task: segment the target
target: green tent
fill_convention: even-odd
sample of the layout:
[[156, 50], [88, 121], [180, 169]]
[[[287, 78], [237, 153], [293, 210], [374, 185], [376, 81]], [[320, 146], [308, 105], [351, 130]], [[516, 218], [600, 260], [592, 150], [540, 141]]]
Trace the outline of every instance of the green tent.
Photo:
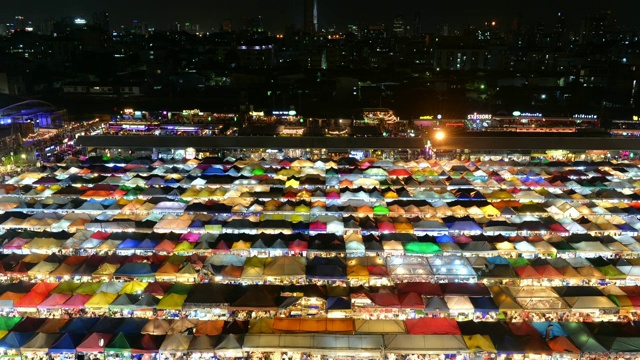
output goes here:
[[11, 317], [4, 316], [0, 317], [0, 331], [10, 331], [16, 324], [22, 320], [22, 317]]
[[187, 295], [181, 295], [173, 293], [164, 296], [160, 301], [157, 306], [158, 309], [163, 310], [181, 310], [183, 304], [187, 297]]
[[614, 266], [610, 264], [609, 265], [601, 267], [597, 267], [598, 270], [608, 279], [626, 279], [627, 276]]
[[78, 287], [74, 290], [74, 294], [78, 294], [93, 295], [95, 294], [102, 284], [103, 283], [97, 282], [91, 282], [89, 283], [83, 283]]
[[520, 257], [516, 258], [508, 258], [507, 260], [511, 265], [513, 267], [519, 267], [523, 266], [530, 265], [530, 263], [527, 259]]
[[387, 207], [380, 205], [373, 207], [373, 211], [374, 215], [386, 215], [390, 213], [389, 209]]
[[189, 284], [179, 283], [175, 283], [169, 288], [165, 294], [166, 295], [171, 294], [184, 295], [188, 295], [193, 285]]
[[432, 254], [441, 253], [441, 249], [437, 244], [428, 242], [411, 242], [404, 245], [405, 254]]
[[261, 168], [256, 168], [252, 170], [252, 174], [255, 175], [263, 175], [265, 172], [265, 170]]
[[584, 353], [603, 353], [608, 351], [597, 341], [588, 329], [583, 323], [575, 322], [560, 322], [559, 324], [578, 348]]
[[64, 281], [49, 293], [54, 294], [67, 294], [72, 295], [78, 288], [83, 283], [78, 283], [71, 281]]
[[105, 348], [105, 352], [114, 352], [118, 353], [127, 352], [131, 352], [131, 347], [128, 341], [123, 333], [119, 333]]

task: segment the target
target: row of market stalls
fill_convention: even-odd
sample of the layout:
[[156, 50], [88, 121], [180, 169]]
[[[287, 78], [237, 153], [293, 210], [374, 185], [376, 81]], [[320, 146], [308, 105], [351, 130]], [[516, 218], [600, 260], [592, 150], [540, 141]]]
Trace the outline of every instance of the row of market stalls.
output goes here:
[[[252, 211], [236, 214], [228, 209], [222, 209], [216, 204], [205, 205], [201, 203], [189, 205], [168, 201], [159, 202], [172, 207], [171, 213], [156, 211], [151, 207], [142, 212], [130, 212], [126, 210], [131, 203], [149, 204], [143, 200], [106, 200], [101, 202], [113, 202], [108, 211], [103, 209], [101, 203], [90, 201], [76, 207], [70, 201], [66, 204], [44, 204], [33, 201], [19, 203], [21, 198], [2, 198], [0, 204], [5, 205], [0, 225], [0, 230], [23, 229], [42, 231], [64, 231], [75, 232], [82, 229], [110, 229], [116, 231], [135, 229], [144, 232], [191, 232], [234, 233], [241, 232], [249, 234], [284, 232], [294, 232], [314, 234], [328, 232], [343, 234], [352, 232], [377, 234], [402, 233], [437, 236], [447, 234], [454, 236], [479, 234], [513, 236], [545, 235], [554, 234], [561, 236], [580, 234], [620, 236], [637, 236], [640, 224], [636, 218], [637, 208], [626, 207], [633, 212], [617, 214], [605, 210], [590, 214], [585, 213], [599, 208], [581, 204], [582, 213], [570, 206], [558, 205], [564, 210], [554, 216], [539, 213], [542, 206], [530, 204], [521, 205], [516, 212], [511, 206], [499, 212], [493, 205], [464, 207], [460, 205], [450, 207], [445, 204], [436, 208], [428, 205], [417, 208], [414, 204], [405, 207], [415, 207], [421, 211], [421, 216], [399, 212], [395, 207], [402, 209], [399, 205], [355, 206], [350, 205], [333, 211], [325, 206], [314, 206], [314, 214], [298, 210], [302, 205], [292, 206], [290, 211], [273, 210], [261, 211], [262, 206], [251, 205]], [[71, 206], [63, 210], [55, 208], [60, 205]], [[572, 210], [576, 211], [575, 216], [564, 215]], [[487, 217], [485, 211], [494, 213]], [[85, 211], [88, 207], [95, 210]]]
[[[213, 326], [206, 326], [181, 320], [172, 323], [162, 320], [151, 320], [144, 323], [129, 319], [116, 324], [112, 318], [76, 319], [54, 325], [52, 319], [40, 324], [30, 317], [13, 324], [4, 320], [0, 325], [7, 329], [0, 342], [4, 358], [29, 358], [49, 355], [54, 358], [66, 358], [80, 354], [102, 358], [114, 356], [129, 358], [133, 356], [158, 354], [168, 356], [184, 355], [209, 358], [215, 356], [222, 358], [274, 355], [327, 355], [351, 358], [381, 358], [394, 359], [398, 356], [421, 354], [427, 356], [457, 355], [466, 358], [524, 355], [544, 359], [577, 358], [599, 354], [599, 358], [610, 358], [608, 353], [615, 352], [614, 358], [627, 358], [635, 353], [640, 341], [640, 333], [634, 324], [611, 322], [586, 323], [546, 322], [495, 323], [459, 322], [441, 318], [426, 318], [406, 321], [382, 320], [363, 320], [352, 323], [350, 327], [320, 327], [317, 321], [286, 321], [282, 319], [257, 319], [235, 327], [231, 332], [219, 331]], [[46, 327], [43, 332], [37, 328]], [[98, 327], [102, 332], [92, 330]], [[109, 329], [109, 325], [118, 327]]]
[[637, 284], [640, 172], [636, 163], [594, 163], [428, 162], [423, 160], [407, 163], [345, 158], [334, 161], [216, 159], [162, 162], [145, 159], [116, 159], [91, 157], [45, 166], [35, 172], [21, 174], [0, 187], [0, 266], [0, 327], [2, 356], [26, 358], [69, 358], [78, 354], [91, 358], [219, 358], [240, 357], [260, 359], [381, 358], [486, 358], [502, 356], [535, 358], [629, 357], [640, 350], [636, 315], [640, 302]]
[[581, 321], [586, 317], [598, 321], [636, 318], [640, 305], [640, 287], [619, 287], [612, 285], [599, 287], [579, 286], [538, 287], [534, 286], [485, 286], [480, 284], [454, 283], [439, 284], [414, 282], [382, 287], [298, 285], [294, 286], [215, 284], [188, 284], [164, 282], [147, 283], [134, 280], [128, 282], [76, 283], [69, 281], [58, 283], [37, 283], [22, 282], [3, 284], [0, 295], [0, 310], [8, 316], [18, 317], [27, 315], [54, 318], [69, 318], [110, 314], [111, 316], [143, 318], [157, 315], [164, 318], [217, 319], [268, 317], [332, 319], [412, 319], [424, 317], [445, 317], [483, 321], [509, 320], [520, 321], [527, 318], [566, 321]]
[[507, 236], [503, 235], [452, 235], [379, 234], [367, 234], [351, 233], [343, 235], [328, 232], [311, 234], [293, 232], [265, 234], [251, 234], [240, 232], [221, 234], [190, 232], [175, 234], [134, 231], [140, 228], [127, 228], [125, 223], [118, 222], [121, 228], [114, 227], [79, 231], [72, 233], [64, 231], [57, 232], [14, 229], [0, 235], [2, 242], [2, 254], [47, 254], [56, 253], [82, 255], [101, 254], [131, 254], [148, 255], [152, 254], [207, 255], [228, 253], [244, 257], [255, 256], [261, 257], [289, 255], [300, 255], [308, 257], [333, 255], [351, 257], [370, 255], [437, 255], [525, 257], [570, 258], [577, 257], [590, 258], [599, 256], [633, 258], [640, 254], [640, 245], [637, 237], [626, 235], [617, 236], [581, 234], [574, 234], [566, 236], [552, 235]]
[[229, 283], [266, 283], [277, 284], [346, 283], [352, 285], [388, 285], [411, 281], [468, 283], [479, 282], [491, 285], [496, 284], [551, 286], [549, 285], [636, 285], [640, 280], [640, 265], [637, 259], [606, 259], [602, 257], [586, 258], [578, 257], [566, 258], [506, 258], [501, 256], [469, 257], [428, 253], [429, 249], [436, 248], [432, 243], [416, 243], [408, 247], [416, 250], [415, 255], [367, 256], [350, 258], [318, 256], [311, 258], [296, 256], [247, 257], [230, 254], [216, 254], [211, 256], [185, 255], [148, 255], [126, 254], [96, 255], [20, 254], [0, 255], [0, 275], [4, 280], [51, 281], [68, 280], [82, 282], [135, 279], [146, 282], [155, 281], [168, 281], [186, 283], [212, 282]]

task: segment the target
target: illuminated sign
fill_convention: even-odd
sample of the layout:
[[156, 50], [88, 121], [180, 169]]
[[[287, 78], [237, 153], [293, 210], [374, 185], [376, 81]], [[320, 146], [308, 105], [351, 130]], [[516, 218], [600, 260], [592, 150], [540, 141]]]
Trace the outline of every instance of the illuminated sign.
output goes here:
[[428, 115], [430, 116], [420, 116], [420, 118], [418, 119], [423, 120], [430, 120], [434, 119], [434, 116], [432, 115]]
[[305, 130], [305, 128], [297, 128], [287, 127], [289, 128], [284, 128], [281, 132], [282, 135], [303, 135]]
[[294, 110], [288, 110], [286, 111], [273, 111], [272, 114], [275, 115], [283, 115], [290, 116], [294, 116], [298, 113]]
[[467, 118], [469, 120], [490, 120], [492, 119], [492, 115], [490, 114], [479, 114], [475, 113], [473, 114], [469, 114]]
[[572, 117], [576, 119], [597, 119], [598, 117], [598, 115], [592, 114], [574, 114]]
[[248, 114], [250, 114], [250, 116], [264, 116], [264, 111], [256, 112], [257, 111], [252, 111]]
[[351, 150], [349, 154], [349, 156], [359, 160], [363, 160], [365, 156], [364, 151], [360, 150]]
[[540, 117], [544, 116], [540, 113], [519, 113], [519, 115], [515, 115], [516, 112], [514, 112], [514, 116], [531, 117]]
[[87, 23], [88, 22], [84, 19], [80, 18], [76, 18], [74, 21], [75, 24], [79, 25], [83, 25]]
[[636, 115], [635, 114], [632, 118], [633, 121], [638, 121], [640, 120], [640, 116]]
[[124, 115], [125, 114], [133, 115], [134, 113], [134, 109], [130, 108], [125, 108], [123, 111]]
[[183, 110], [182, 113], [185, 114], [190, 114], [192, 115], [199, 114], [201, 113], [199, 109], [193, 109], [191, 110]]
[[195, 158], [196, 154], [196, 152], [194, 148], [190, 147], [191, 148], [187, 148], [185, 152], [185, 158], [190, 160]]

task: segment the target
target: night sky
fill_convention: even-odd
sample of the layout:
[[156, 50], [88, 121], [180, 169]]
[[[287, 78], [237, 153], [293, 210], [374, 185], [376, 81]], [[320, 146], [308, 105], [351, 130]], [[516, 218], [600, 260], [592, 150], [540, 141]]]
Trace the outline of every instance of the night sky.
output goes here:
[[[452, 28], [459, 28], [470, 24], [476, 25], [488, 20], [497, 20], [499, 25], [508, 26], [517, 14], [521, 15], [523, 24], [532, 24], [542, 21], [551, 26], [555, 14], [559, 11], [566, 13], [569, 25], [577, 25], [583, 16], [596, 13], [603, 10], [611, 10], [620, 24], [637, 29], [640, 24], [636, 15], [638, 0], [616, 0], [612, 1], [594, 0], [541, 0], [535, 1], [515, 0], [446, 0], [440, 1], [418, 0], [318, 0], [319, 26], [324, 28], [334, 24], [338, 30], [343, 30], [347, 24], [357, 24], [390, 23], [395, 15], [402, 13], [408, 21], [416, 11], [420, 13], [421, 24], [424, 31], [434, 31], [438, 25], [448, 24]], [[303, 0], [182, 0], [23, 0], [15, 1], [3, 0], [0, 9], [0, 20], [7, 23], [14, 15], [22, 15], [35, 23], [48, 17], [77, 16], [83, 15], [89, 19], [94, 12], [102, 10], [109, 12], [112, 27], [131, 24], [133, 20], [138, 20], [160, 29], [166, 29], [174, 22], [188, 22], [199, 24], [201, 30], [218, 29], [225, 18], [232, 18], [234, 29], [240, 29], [243, 18], [262, 15], [266, 31], [282, 32], [289, 23], [302, 27]]]

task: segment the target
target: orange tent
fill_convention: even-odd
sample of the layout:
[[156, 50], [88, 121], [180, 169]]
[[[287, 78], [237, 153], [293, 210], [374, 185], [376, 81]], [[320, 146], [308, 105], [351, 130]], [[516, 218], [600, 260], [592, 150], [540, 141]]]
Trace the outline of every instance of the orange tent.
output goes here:
[[547, 341], [547, 343], [552, 350], [556, 353], [564, 353], [568, 352], [569, 353], [580, 354], [581, 352], [567, 337], [563, 336], [559, 336], [555, 338]]
[[225, 324], [224, 320], [211, 320], [207, 321], [199, 321], [197, 325], [194, 333], [196, 336], [207, 335], [220, 335], [222, 332]]
[[336, 333], [353, 333], [354, 329], [353, 319], [331, 319], [323, 318], [319, 319], [307, 318], [275, 318], [273, 324], [273, 329], [275, 333], [285, 333], [308, 332], [321, 333], [325, 332]]

